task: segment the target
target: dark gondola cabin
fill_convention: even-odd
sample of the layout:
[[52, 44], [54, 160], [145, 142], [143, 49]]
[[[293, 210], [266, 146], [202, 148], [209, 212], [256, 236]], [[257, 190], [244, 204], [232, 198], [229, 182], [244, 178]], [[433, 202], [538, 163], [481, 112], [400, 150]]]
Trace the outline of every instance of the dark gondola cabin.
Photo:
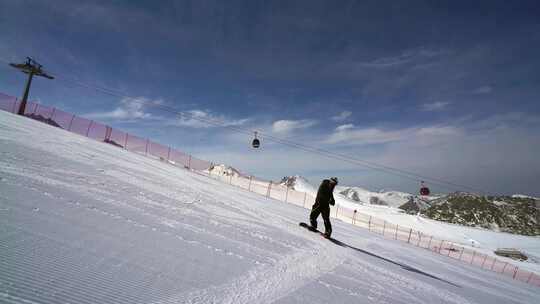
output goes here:
[[430, 195], [430, 189], [426, 186], [425, 186], [423, 181], [421, 182], [420, 195], [422, 196], [426, 196]]
[[255, 134], [255, 136], [252, 142], [252, 147], [255, 148], [259, 148], [260, 146], [260, 141], [257, 137], [257, 132], [253, 133]]

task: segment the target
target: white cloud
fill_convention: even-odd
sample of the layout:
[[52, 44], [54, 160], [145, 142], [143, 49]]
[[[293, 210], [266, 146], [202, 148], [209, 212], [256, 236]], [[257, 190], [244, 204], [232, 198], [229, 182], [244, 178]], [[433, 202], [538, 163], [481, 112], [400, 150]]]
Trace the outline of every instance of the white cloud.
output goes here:
[[487, 94], [492, 92], [493, 88], [490, 86], [483, 86], [478, 88], [473, 91], [474, 94]]
[[120, 105], [115, 109], [111, 111], [107, 112], [99, 112], [89, 113], [82, 116], [92, 119], [106, 119], [127, 120], [148, 119], [153, 118], [152, 114], [145, 111], [146, 105], [150, 104], [154, 104], [156, 105], [164, 103], [162, 100], [151, 100], [147, 98], [143, 97], [137, 98], [124, 98], [120, 101]]
[[272, 131], [275, 133], [287, 133], [300, 129], [308, 128], [318, 123], [314, 120], [310, 120], [306, 119], [307, 120], [279, 120], [274, 122], [272, 126]]
[[337, 144], [344, 143], [350, 145], [362, 145], [386, 143], [403, 139], [411, 134], [411, 129], [397, 130], [384, 130], [376, 128], [356, 128], [352, 124], [340, 125], [324, 142], [327, 144]]
[[332, 117], [331, 119], [335, 121], [343, 121], [350, 117], [352, 114], [352, 112], [350, 111], [344, 111], [337, 115]]
[[186, 127], [197, 128], [206, 128], [228, 126], [238, 126], [247, 123], [250, 119], [240, 119], [236, 120], [228, 118], [223, 115], [217, 115], [213, 114], [208, 111], [199, 110], [195, 110], [185, 111], [180, 114], [180, 118], [172, 121], [169, 124]]
[[437, 101], [437, 102], [423, 104], [421, 107], [422, 111], [440, 111], [446, 108], [450, 103], [448, 102]]

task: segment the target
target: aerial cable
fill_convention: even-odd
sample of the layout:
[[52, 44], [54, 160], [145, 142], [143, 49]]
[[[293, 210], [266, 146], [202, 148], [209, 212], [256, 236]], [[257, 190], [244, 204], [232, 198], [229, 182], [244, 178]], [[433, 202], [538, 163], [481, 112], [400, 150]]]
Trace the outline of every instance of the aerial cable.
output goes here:
[[[468, 189], [476, 192], [487, 193], [487, 191], [435, 178], [380, 164], [355, 158], [342, 154], [323, 149], [316, 148], [260, 132], [256, 133], [266, 140], [315, 154], [361, 166], [414, 181], [424, 180], [442, 187], [448, 190], [463, 189]], [[139, 104], [158, 108], [166, 112], [177, 115], [187, 116], [191, 119], [215, 126], [230, 130], [234, 132], [249, 135], [253, 134], [253, 130], [226, 125], [221, 121], [209, 118], [198, 117], [191, 113], [182, 111], [172, 107], [151, 102], [145, 99], [130, 96], [124, 93], [115, 90], [100, 86], [87, 84], [77, 80], [68, 78], [58, 77], [59, 80], [65, 80], [87, 88], [113, 96], [123, 98]]]
[[[441, 179], [431, 177], [377, 163], [354, 158], [344, 154], [334, 152], [324, 149], [312, 147], [308, 145], [303, 144], [260, 132], [256, 133], [266, 140], [307, 152], [317, 154], [329, 158], [379, 171], [407, 179], [416, 181], [423, 180], [440, 186], [448, 190], [459, 189], [468, 189], [476, 192], [487, 193], [489, 192], [468, 186], [455, 183]], [[133, 97], [113, 89], [101, 86], [84, 83], [72, 77], [65, 77], [57, 72], [57, 79], [73, 83], [79, 86], [109, 95], [126, 99], [139, 104], [154, 107], [175, 115], [187, 116], [191, 119], [214, 126], [230, 130], [237, 133], [248, 135], [252, 135], [253, 131], [249, 129], [226, 125], [221, 121], [209, 118], [199, 117], [191, 113], [182, 111], [172, 107], [152, 102], [142, 98]], [[0, 57], [0, 61], [9, 62], [4, 60]]]

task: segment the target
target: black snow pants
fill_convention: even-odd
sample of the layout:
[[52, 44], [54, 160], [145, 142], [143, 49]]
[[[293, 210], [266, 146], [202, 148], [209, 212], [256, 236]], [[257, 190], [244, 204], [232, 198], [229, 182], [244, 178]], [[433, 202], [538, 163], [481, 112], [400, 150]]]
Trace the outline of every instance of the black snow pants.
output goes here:
[[325, 229], [325, 233], [329, 236], [330, 236], [332, 232], [332, 228], [330, 220], [330, 207], [327, 205], [322, 205], [318, 203], [315, 203], [312, 208], [312, 210], [310, 214], [310, 222], [312, 227], [317, 228], [317, 219], [319, 215], [320, 214], [321, 214], [324, 222]]

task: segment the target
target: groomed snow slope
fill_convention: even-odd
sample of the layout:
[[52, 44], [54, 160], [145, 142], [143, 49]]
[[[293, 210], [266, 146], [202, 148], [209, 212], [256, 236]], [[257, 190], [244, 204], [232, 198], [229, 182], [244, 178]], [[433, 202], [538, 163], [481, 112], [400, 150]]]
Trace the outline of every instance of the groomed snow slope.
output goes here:
[[461, 303], [536, 303], [540, 301], [540, 289], [403, 243], [383, 239], [362, 229], [335, 220], [334, 235], [342, 244], [335, 244], [299, 227], [297, 223], [307, 217], [307, 210], [262, 197], [191, 172], [48, 126], [44, 124], [0, 111], [0, 302], [6, 303]]

